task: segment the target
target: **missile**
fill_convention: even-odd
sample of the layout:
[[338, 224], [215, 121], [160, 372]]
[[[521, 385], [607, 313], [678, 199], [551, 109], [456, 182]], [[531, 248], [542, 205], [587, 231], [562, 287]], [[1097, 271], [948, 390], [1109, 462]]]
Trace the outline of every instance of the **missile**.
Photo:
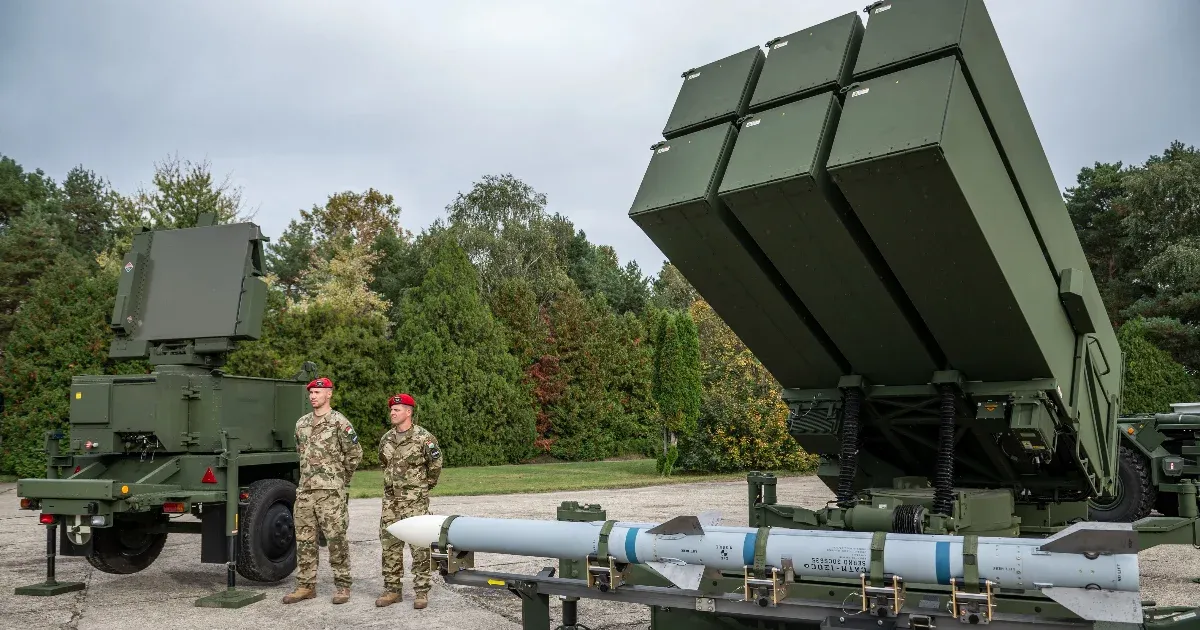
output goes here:
[[[712, 512], [699, 516], [680, 516], [660, 524], [615, 521], [608, 536], [608, 552], [616, 562], [646, 565], [683, 590], [696, 590], [706, 569], [741, 572], [754, 564], [755, 551], [762, 543], [767, 566], [783, 567], [788, 559], [797, 578], [855, 578], [869, 572], [873, 532], [718, 526]], [[1129, 523], [1080, 522], [1048, 538], [977, 537], [976, 563], [979, 579], [992, 581], [993, 588], [1035, 589], [1087, 620], [1142, 623], [1137, 544]], [[414, 545], [428, 546], [438, 542], [445, 526], [447, 543], [460, 551], [552, 558], [584, 558], [598, 553], [603, 522], [574, 522], [458, 516], [422, 515], [399, 520], [385, 527], [393, 536]], [[883, 572], [901, 577], [905, 582], [946, 585], [964, 578], [964, 536], [887, 533], [884, 538]]]

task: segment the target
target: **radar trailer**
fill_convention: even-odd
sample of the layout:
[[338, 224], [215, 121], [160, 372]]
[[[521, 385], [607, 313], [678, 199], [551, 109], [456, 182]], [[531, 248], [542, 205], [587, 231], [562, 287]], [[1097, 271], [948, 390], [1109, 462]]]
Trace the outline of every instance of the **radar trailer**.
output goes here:
[[[1124, 360], [1114, 329], [983, 0], [893, 0], [826, 21], [683, 72], [680, 90], [628, 214], [782, 385], [791, 438], [822, 460], [817, 474], [835, 497], [821, 510], [777, 504], [774, 475], [753, 473], [748, 478], [750, 546], [719, 550], [742, 559], [743, 568], [651, 555], [597, 505], [562, 504], [558, 520], [604, 522], [587, 554], [560, 558], [558, 567], [533, 576], [489, 574], [472, 570], [474, 549], [454, 547], [454, 516], [447, 517], [432, 552], [446, 582], [510, 589], [525, 601], [525, 628], [548, 628], [548, 594], [565, 595], [563, 626], [574, 625], [580, 596], [650, 605], [652, 628], [928, 628], [965, 623], [1008, 627], [1125, 628], [1200, 627], [1197, 610], [1165, 608], [1096, 590], [1074, 600], [1031, 560], [1051, 547], [1097, 561], [1161, 544], [1200, 546], [1197, 497], [1200, 415], [1185, 405], [1169, 413], [1121, 418]], [[1008, 568], [984, 565], [983, 541], [999, 537], [1035, 537], [1045, 542]], [[829, 551], [819, 558], [777, 555], [766, 542], [782, 530], [809, 530]], [[699, 554], [711, 540], [698, 525], [673, 530], [657, 525], [655, 545], [672, 535], [696, 537], [679, 554]], [[937, 539], [959, 545], [931, 559], [939, 566], [894, 563]], [[867, 554], [828, 542], [853, 531], [871, 537]], [[668, 578], [688, 567], [704, 568], [698, 587], [683, 588]], [[512, 540], [493, 540], [483, 547], [523, 548]], [[560, 548], [544, 537], [534, 551]], [[835, 569], [824, 575], [801, 561]]]
[[[148, 359], [150, 374], [75, 376], [71, 385], [69, 430], [47, 433], [47, 477], [19, 479], [17, 492], [23, 509], [38, 510], [47, 533], [47, 577], [45, 582], [15, 589], [18, 595], [55, 595], [83, 588], [83, 584], [55, 580], [55, 555], [82, 556], [97, 570], [115, 574], [135, 574], [154, 563], [170, 533], [200, 534], [200, 562], [227, 564], [227, 589], [197, 601], [196, 606], [236, 608], [263, 599], [266, 593], [236, 589], [235, 572], [250, 580], [275, 583], [293, 573], [296, 561], [292, 508], [300, 469], [294, 442], [294, 421], [309, 410], [304, 383], [316, 377], [314, 364], [308, 362], [292, 381], [224, 375], [221, 368], [238, 341], [259, 338], [268, 289], [263, 277], [263, 237], [254, 223], [214, 225], [212, 215], [203, 215], [197, 228], [138, 231], [124, 260], [110, 327], [115, 335], [108, 355], [114, 359]], [[198, 520], [178, 520], [189, 513]]]

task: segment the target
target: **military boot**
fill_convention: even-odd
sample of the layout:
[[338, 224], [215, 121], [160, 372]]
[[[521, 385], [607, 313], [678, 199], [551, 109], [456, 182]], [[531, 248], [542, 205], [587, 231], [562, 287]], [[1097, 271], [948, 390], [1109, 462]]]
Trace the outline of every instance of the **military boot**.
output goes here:
[[305, 585], [298, 585], [294, 591], [285, 596], [282, 600], [282, 604], [290, 604], [298, 602], [302, 600], [315, 598], [316, 593], [314, 587]]
[[333, 604], [339, 604], [346, 603], [350, 597], [350, 587], [338, 587], [335, 592], [331, 600]]
[[428, 594], [423, 592], [415, 594], [415, 600], [413, 605], [414, 609], [423, 609], [427, 607], [428, 603]]
[[390, 590], [386, 590], [380, 597], [375, 600], [375, 605], [378, 607], [385, 607], [402, 600], [402, 592]]

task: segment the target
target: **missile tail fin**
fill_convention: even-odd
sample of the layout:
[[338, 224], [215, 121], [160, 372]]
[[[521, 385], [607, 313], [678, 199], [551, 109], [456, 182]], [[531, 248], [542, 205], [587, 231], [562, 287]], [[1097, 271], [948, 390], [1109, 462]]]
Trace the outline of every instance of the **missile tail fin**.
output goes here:
[[702, 527], [707, 527], [718, 526], [722, 518], [721, 514], [719, 510], [711, 510], [703, 512], [698, 515], [698, 521]]
[[695, 565], [675, 561], [677, 562], [649, 562], [645, 564], [682, 590], [698, 590], [705, 569], [704, 565]]
[[646, 532], [646, 533], [656, 535], [703, 535], [704, 531], [697, 516], [687, 515], [685, 516], [679, 516], [662, 523]]
[[1088, 522], [1082, 522], [1071, 525], [1050, 537], [1040, 546], [1039, 551], [1060, 553], [1136, 554], [1139, 550], [1136, 532], [1130, 523]]
[[1045, 595], [1085, 620], [1138, 624], [1143, 623], [1143, 615], [1140, 591], [1121, 591], [1060, 587], [1045, 587], [1041, 590]]

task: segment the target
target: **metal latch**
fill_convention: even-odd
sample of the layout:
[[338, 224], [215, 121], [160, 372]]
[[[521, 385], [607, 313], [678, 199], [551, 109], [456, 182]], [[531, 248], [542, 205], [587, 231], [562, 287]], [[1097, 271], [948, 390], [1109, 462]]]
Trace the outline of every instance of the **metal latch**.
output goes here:
[[745, 566], [744, 571], [744, 601], [756, 601], [761, 607], [776, 607], [781, 600], [787, 597], [785, 582], [785, 574], [775, 567], [766, 567], [762, 573], [770, 576], [769, 578], [757, 577], [752, 566]]
[[990, 580], [982, 580], [983, 592], [977, 593], [972, 593], [961, 590], [966, 581], [961, 578], [951, 578], [951, 599], [952, 609], [960, 622], [975, 624], [986, 624], [991, 622], [994, 604], [992, 587], [995, 583]]
[[862, 612], [872, 611], [872, 616], [881, 617], [893, 617], [898, 615], [904, 604], [905, 594], [905, 584], [903, 578], [897, 575], [891, 575], [891, 584], [887, 586], [871, 586], [868, 582], [868, 577], [866, 573], [860, 573], [860, 578], [862, 593]]
[[602, 559], [590, 554], [587, 558], [587, 587], [599, 589], [602, 593], [614, 590], [625, 584], [625, 571], [628, 565], [617, 562], [614, 557], [607, 555]]
[[447, 544], [444, 552], [440, 550], [439, 543], [435, 542], [430, 545], [430, 571], [437, 571], [443, 576], [450, 575], [459, 571], [474, 568], [473, 552], [456, 550], [452, 545]]

